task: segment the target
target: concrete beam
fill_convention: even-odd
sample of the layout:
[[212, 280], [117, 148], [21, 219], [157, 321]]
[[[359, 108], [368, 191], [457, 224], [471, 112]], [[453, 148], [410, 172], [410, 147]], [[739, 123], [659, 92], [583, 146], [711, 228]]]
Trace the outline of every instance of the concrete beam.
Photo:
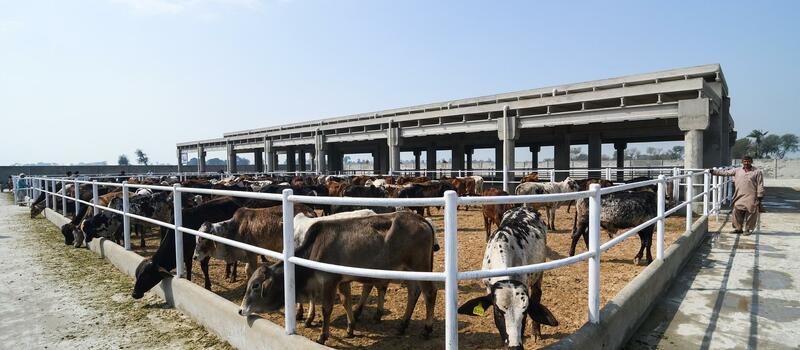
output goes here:
[[533, 145], [535, 146], [529, 146], [529, 149], [531, 153], [532, 161], [532, 169], [538, 169], [539, 155], [540, 150], [541, 152], [541, 146], [537, 145]]
[[316, 164], [315, 169], [318, 173], [323, 174], [327, 172], [325, 158], [327, 146], [326, 147], [325, 136], [318, 132], [315, 136], [315, 155], [314, 159]]
[[262, 142], [264, 142], [264, 153], [266, 162], [265, 163], [265, 168], [262, 170], [265, 172], [274, 172], [276, 167], [277, 161], [277, 153], [273, 150], [272, 146], [272, 142], [270, 139], [266, 139]]
[[197, 171], [200, 173], [204, 173], [206, 170], [206, 155], [207, 155], [204, 147], [202, 146], [198, 146], [198, 158], [197, 156], [198, 161], [197, 165], [198, 167]]
[[[616, 152], [616, 167], [619, 169], [624, 168], [625, 162], [625, 151], [627, 147], [627, 143], [623, 142], [616, 142], [614, 145]], [[617, 170], [617, 182], [624, 182], [624, 170]]]
[[229, 143], [227, 146], [227, 153], [226, 151], [227, 159], [227, 163], [226, 161], [227, 168], [227, 172], [231, 174], [236, 173], [237, 171], [236, 157], [236, 153], [234, 149], [232, 144]]
[[431, 171], [435, 171], [433, 173], [427, 173], [424, 175], [433, 178], [433, 175], [434, 176], [437, 163], [436, 154], [436, 148], [432, 146], [426, 149], [426, 168]]

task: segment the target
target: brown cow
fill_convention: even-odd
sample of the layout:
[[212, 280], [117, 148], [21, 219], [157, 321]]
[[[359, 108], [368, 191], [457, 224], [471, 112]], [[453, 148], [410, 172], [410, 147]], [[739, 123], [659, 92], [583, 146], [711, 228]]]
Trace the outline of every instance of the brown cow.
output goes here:
[[[296, 256], [310, 260], [330, 264], [363, 268], [428, 272], [433, 270], [434, 229], [427, 220], [408, 211], [365, 217], [316, 222], [309, 228], [305, 241], [296, 251]], [[355, 281], [373, 282], [373, 280], [359, 277], [324, 272], [297, 265], [295, 269], [295, 288], [299, 298], [321, 298], [323, 319], [322, 333], [317, 341], [323, 344], [329, 337], [330, 320], [337, 289], [343, 295], [344, 307], [347, 314], [347, 335], [352, 336], [354, 332], [354, 322], [350, 294], [350, 282]], [[284, 306], [283, 261], [273, 265], [261, 265], [249, 281], [239, 314], [245, 316], [260, 312], [274, 312]], [[431, 281], [407, 281], [408, 296], [406, 309], [398, 328], [399, 333], [405, 333], [421, 291], [426, 302], [426, 319], [422, 336], [428, 337], [432, 331], [437, 288]]]
[[539, 179], [538, 173], [536, 172], [531, 172], [531, 173], [526, 175], [521, 179], [521, 183], [530, 182], [537, 182]]
[[[484, 225], [486, 233], [486, 240], [488, 241], [492, 232], [491, 229], [492, 223], [499, 228], [504, 213], [515, 206], [512, 204], [490, 204], [482, 206], [482, 212], [484, 221]], [[508, 196], [507, 192], [497, 188], [488, 188], [482, 194], [482, 196]]]
[[[227, 220], [215, 223], [205, 222], [201, 225], [199, 231], [226, 238], [278, 252], [283, 250], [283, 237], [282, 206], [274, 206], [267, 208], [238, 208], [232, 218]], [[213, 255], [216, 250], [216, 242], [204, 239], [198, 236], [197, 241], [195, 257], [202, 258]], [[257, 267], [258, 261], [258, 255], [250, 252], [245, 252], [247, 264], [247, 276], [250, 277]], [[295, 213], [305, 213], [309, 216], [316, 216], [312, 208], [297, 202], [294, 206]], [[225, 261], [232, 262], [241, 258], [241, 251], [231, 248], [229, 257], [224, 257]]]

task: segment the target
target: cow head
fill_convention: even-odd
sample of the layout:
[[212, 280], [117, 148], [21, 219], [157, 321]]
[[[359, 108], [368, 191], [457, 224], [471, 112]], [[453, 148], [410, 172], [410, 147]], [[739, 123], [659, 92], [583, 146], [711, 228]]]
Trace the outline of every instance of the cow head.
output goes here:
[[253, 274], [248, 282], [246, 292], [243, 299], [239, 314], [243, 316], [248, 316], [254, 313], [266, 312], [270, 312], [278, 310], [284, 306], [284, 290], [283, 263], [280, 262], [274, 265], [262, 264]]
[[64, 237], [65, 241], [65, 245], [72, 245], [74, 241], [75, 237], [74, 233], [75, 225], [71, 224], [72, 223], [67, 223], [61, 227], [61, 232]]
[[526, 285], [516, 280], [503, 280], [490, 285], [490, 294], [467, 301], [458, 309], [458, 313], [475, 316], [483, 316], [490, 307], [494, 307], [493, 314], [495, 324], [505, 345], [513, 349], [522, 349], [524, 331], [527, 317], [531, 317], [533, 321], [552, 326], [557, 326], [558, 322], [549, 310], [539, 302], [531, 300]]
[[46, 202], [41, 202], [33, 204], [32, 204], [30, 208], [30, 216], [32, 220], [34, 218], [38, 215], [46, 208], [45, 206]]
[[133, 291], [132, 292], [132, 298], [139, 299], [143, 297], [145, 292], [153, 288], [163, 279], [167, 277], [173, 277], [170, 273], [163, 268], [159, 266], [150, 259], [149, 258], [143, 260], [137, 267], [135, 273], [136, 279]]
[[[216, 242], [212, 240], [197, 236], [196, 241], [195, 251], [193, 256], [194, 260], [201, 261], [209, 257], [213, 256], [216, 249]], [[198, 231], [215, 235], [217, 234], [218, 228], [221, 225], [214, 224], [207, 221], [200, 226]]]
[[571, 192], [576, 192], [580, 190], [580, 186], [579, 182], [574, 179], [570, 177], [567, 177], [563, 182]]

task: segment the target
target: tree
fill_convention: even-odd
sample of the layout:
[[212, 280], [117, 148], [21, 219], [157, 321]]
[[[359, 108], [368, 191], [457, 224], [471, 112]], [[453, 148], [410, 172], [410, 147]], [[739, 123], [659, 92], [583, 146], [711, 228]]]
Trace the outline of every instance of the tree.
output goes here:
[[780, 149], [777, 155], [779, 159], [783, 159], [787, 153], [796, 152], [800, 149], [800, 143], [798, 140], [798, 136], [794, 134], [788, 133], [780, 136]]
[[124, 154], [123, 154], [118, 157], [118, 165], [129, 165], [130, 163], [128, 157]]
[[667, 155], [668, 159], [678, 160], [683, 158], [684, 150], [684, 146], [674, 146], [672, 149], [667, 152]]
[[742, 138], [737, 140], [732, 147], [731, 154], [732, 158], [739, 159], [743, 158], [744, 156], [751, 155], [752, 151], [752, 141], [747, 138]]
[[135, 152], [135, 156], [136, 154], [138, 164], [142, 164], [146, 166], [149, 164], [149, 159], [147, 155], [140, 149], [136, 149]]
[[777, 157], [780, 152], [781, 148], [781, 137], [775, 134], [772, 134], [765, 137], [762, 141], [760, 149], [762, 156], [768, 158]]
[[767, 135], [769, 131], [759, 130], [761, 129], [756, 129], [750, 132], [747, 137], [753, 138], [755, 142], [755, 158], [763, 158], [763, 154], [761, 149], [761, 145], [764, 139]]
[[240, 157], [237, 154], [236, 159], [236, 164], [239, 165], [250, 165], [250, 163], [249, 159], [244, 158]]
[[637, 159], [638, 159], [641, 153], [638, 149], [634, 147], [635, 148], [629, 148], [625, 149], [624, 153], [625, 157], [626, 160]]

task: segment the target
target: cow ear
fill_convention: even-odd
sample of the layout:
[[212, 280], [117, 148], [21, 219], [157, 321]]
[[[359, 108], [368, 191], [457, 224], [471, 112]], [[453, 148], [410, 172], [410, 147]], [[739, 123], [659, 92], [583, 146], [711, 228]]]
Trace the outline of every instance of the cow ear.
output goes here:
[[528, 313], [531, 318], [535, 321], [545, 325], [554, 326], [558, 326], [559, 322], [558, 322], [553, 314], [545, 306], [540, 303], [530, 303], [528, 309]]
[[476, 298], [472, 299], [466, 302], [458, 308], [458, 313], [461, 314], [475, 316], [484, 316], [486, 312], [489, 308], [493, 306], [492, 301], [491, 295], [486, 295]]

